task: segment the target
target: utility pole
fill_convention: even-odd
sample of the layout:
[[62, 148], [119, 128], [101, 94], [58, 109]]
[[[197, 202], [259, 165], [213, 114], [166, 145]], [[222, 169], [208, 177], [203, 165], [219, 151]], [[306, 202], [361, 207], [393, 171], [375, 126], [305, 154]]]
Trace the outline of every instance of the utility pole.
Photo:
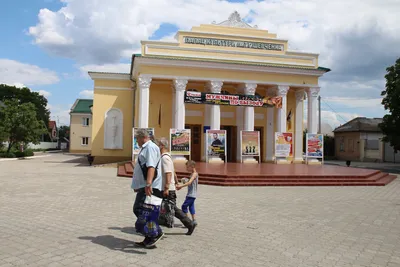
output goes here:
[[319, 117], [319, 123], [318, 128], [318, 132], [320, 135], [322, 130], [321, 125], [321, 96], [318, 96], [318, 101], [319, 109], [318, 107]]

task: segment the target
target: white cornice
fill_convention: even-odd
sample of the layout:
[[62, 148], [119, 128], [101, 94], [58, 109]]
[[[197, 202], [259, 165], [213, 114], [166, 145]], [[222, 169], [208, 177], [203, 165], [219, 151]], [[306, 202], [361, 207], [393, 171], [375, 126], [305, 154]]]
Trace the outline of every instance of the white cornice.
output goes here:
[[163, 41], [155, 41], [149, 40], [148, 40], [141, 41], [141, 44], [144, 45], [169, 45], [178, 46], [179, 44], [179, 42], [175, 42]]
[[[169, 47], [171, 46], [158, 45], [150, 44], [145, 46], [145, 53], [152, 55], [157, 55], [157, 53], [149, 53], [148, 48], [164, 49], [175, 50], [201, 52], [228, 54], [242, 55], [255, 56], [267, 58], [275, 57], [279, 58], [294, 59], [311, 60], [315, 60], [316, 58], [315, 56], [303, 55], [305, 56], [295, 55], [291, 56], [283, 54], [268, 54], [256, 52], [241, 51], [235, 50], [230, 50], [212, 49], [195, 47], [179, 46]], [[271, 63], [277, 63], [295, 65], [309, 65], [305, 64], [301, 64], [294, 62], [274, 62], [270, 60], [252, 60], [246, 59], [246, 61], [256, 62]], [[232, 59], [229, 57], [211, 57], [214, 59], [236, 60], [238, 59]], [[182, 54], [177, 54], [166, 53], [162, 54], [158, 54], [161, 55], [182, 56]], [[193, 56], [196, 58], [199, 58], [198, 54]], [[209, 57], [202, 57], [205, 58], [211, 58]], [[309, 64], [311, 66], [315, 65]]]
[[93, 72], [88, 72], [88, 73], [92, 80], [97, 79], [117, 80], [130, 80], [130, 74], [118, 73], [111, 73]]
[[243, 35], [231, 34], [220, 33], [216, 32], [201, 31], [195, 30], [197, 31], [178, 31], [178, 34], [181, 35], [185, 34], [193, 36], [193, 35], [200, 34], [204, 34], [216, 36], [232, 37], [236, 38], [249, 39], [253, 39], [267, 41], [283, 42], [287, 44], [288, 40], [282, 39], [273, 38], [265, 37]]
[[[233, 70], [245, 72], [277, 73], [278, 74], [291, 74], [311, 76], [322, 76], [325, 72], [320, 70], [314, 69], [300, 69], [284, 68], [276, 67], [258, 66], [242, 64], [235, 64], [216, 62], [210, 62], [198, 61], [184, 60], [162, 59], [141, 57], [136, 59], [135, 62], [133, 72], [133, 77], [137, 76], [139, 67], [140, 65], [155, 66], [172, 67], [197, 68], [204, 69]], [[212, 77], [208, 77], [207, 81], [213, 78]]]
[[97, 90], [117, 90], [130, 91], [134, 89], [130, 88], [116, 87], [100, 86], [95, 86], [94, 89]]

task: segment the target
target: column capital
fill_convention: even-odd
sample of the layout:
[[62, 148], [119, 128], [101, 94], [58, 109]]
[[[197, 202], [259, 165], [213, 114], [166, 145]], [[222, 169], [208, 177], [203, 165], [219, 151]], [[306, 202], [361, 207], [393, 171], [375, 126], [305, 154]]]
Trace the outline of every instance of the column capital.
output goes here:
[[304, 89], [300, 89], [295, 91], [296, 101], [299, 102], [304, 100], [305, 91]]
[[174, 79], [173, 82], [173, 87], [175, 90], [176, 91], [183, 91], [185, 90], [188, 83], [188, 80], [186, 79]]
[[307, 94], [308, 98], [314, 97], [318, 97], [319, 96], [320, 88], [321, 87], [309, 87], [311, 88], [307, 88]]
[[278, 85], [276, 88], [276, 92], [278, 96], [286, 96], [288, 91], [289, 91], [289, 89], [290, 87], [286, 85]]
[[138, 86], [140, 90], [144, 90], [149, 89], [152, 79], [151, 77], [147, 77], [139, 76], [138, 81]]
[[255, 95], [256, 90], [257, 86], [257, 84], [255, 83], [244, 83], [239, 85], [239, 89], [246, 95]]
[[206, 85], [207, 89], [212, 93], [220, 93], [222, 88], [223, 83], [224, 82], [215, 80], [213, 81], [208, 81]]

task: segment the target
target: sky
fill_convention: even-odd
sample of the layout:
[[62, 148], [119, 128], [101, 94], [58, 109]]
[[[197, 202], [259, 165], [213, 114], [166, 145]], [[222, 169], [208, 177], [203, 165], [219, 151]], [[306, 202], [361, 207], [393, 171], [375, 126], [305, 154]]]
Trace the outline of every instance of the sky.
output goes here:
[[334, 128], [357, 116], [380, 117], [387, 113], [382, 109], [380, 92], [384, 89], [386, 68], [394, 64], [400, 53], [400, 7], [399, 0], [270, 0], [266, 1], [256, 0], [245, 1], [239, 0], [224, 1], [216, 0], [113, 0], [0, 0], [0, 31], [2, 38], [0, 45], [0, 83], [27, 87], [44, 95], [48, 100], [51, 118], [62, 124], [69, 124], [69, 110], [77, 98], [93, 98], [93, 81], [88, 77], [87, 71], [129, 72], [130, 58], [133, 53], [140, 53], [140, 40], [172, 40], [177, 30], [190, 30], [192, 26], [225, 21], [233, 11], [238, 11], [246, 22], [277, 34], [279, 39], [289, 39], [289, 50], [319, 53], [319, 65], [333, 70], [320, 79], [322, 103], [322, 123]]

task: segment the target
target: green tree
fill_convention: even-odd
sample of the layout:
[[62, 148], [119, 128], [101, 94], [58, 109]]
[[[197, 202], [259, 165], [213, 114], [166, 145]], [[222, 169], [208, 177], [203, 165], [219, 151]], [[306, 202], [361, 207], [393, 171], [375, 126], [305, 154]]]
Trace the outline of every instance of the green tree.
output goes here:
[[384, 135], [383, 142], [389, 142], [396, 152], [400, 149], [400, 57], [394, 65], [389, 67], [386, 69], [387, 73], [385, 76], [386, 80], [386, 86], [384, 91], [382, 91], [381, 96], [383, 96], [382, 104], [387, 111], [391, 112], [383, 117], [383, 122], [379, 125]]
[[44, 126], [47, 127], [49, 122], [50, 112], [47, 108], [47, 104], [48, 102], [46, 98], [38, 93], [31, 91], [28, 87], [22, 88], [18, 88], [14, 86], [4, 85], [6, 84], [0, 84], [0, 101], [5, 102], [3, 101], [9, 100], [18, 99], [20, 103], [32, 103], [36, 112], [37, 119], [43, 121]]
[[8, 147], [7, 152], [8, 154], [13, 146], [19, 143], [32, 143], [36, 144], [39, 143], [41, 135], [47, 132], [47, 131], [42, 122], [43, 121], [38, 120], [34, 104], [30, 103], [20, 103], [15, 99], [13, 100], [8, 100], [4, 101], [4, 106], [0, 107], [0, 141], [8, 141]]
[[70, 128], [71, 127], [67, 126], [64, 125], [59, 127], [59, 138], [60, 140], [64, 138], [68, 139], [69, 141], [70, 137]]

